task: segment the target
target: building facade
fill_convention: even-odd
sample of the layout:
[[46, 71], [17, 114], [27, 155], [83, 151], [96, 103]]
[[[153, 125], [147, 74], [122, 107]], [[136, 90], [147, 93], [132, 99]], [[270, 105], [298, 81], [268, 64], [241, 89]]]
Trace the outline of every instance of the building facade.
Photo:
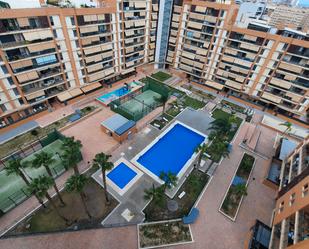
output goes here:
[[135, 70], [135, 67], [147, 63], [152, 62], [154, 58], [158, 9], [158, 1], [145, 0], [119, 0], [115, 1], [109, 0], [104, 2], [101, 8], [58, 8], [8, 9], [2, 12], [0, 22], [0, 126], [3, 127], [45, 110], [55, 101], [60, 100], [64, 101], [85, 93], [90, 90], [117, 79]]
[[309, 136], [303, 142], [299, 144], [295, 150], [283, 161], [281, 169], [280, 184], [278, 196], [276, 202], [276, 206], [273, 218], [273, 225], [269, 248], [272, 249], [302, 249], [309, 248]]
[[251, 23], [245, 28], [241, 28], [235, 25], [238, 7], [228, 1], [209, 1], [185, 0], [178, 5], [174, 5], [170, 33], [169, 43], [166, 61], [168, 67], [178, 69], [186, 73], [190, 81], [205, 85], [220, 91], [225, 91], [231, 94], [259, 105], [267, 106], [285, 114], [290, 114], [302, 116], [306, 114], [309, 104], [309, 38], [303, 33], [289, 29], [277, 30], [265, 25]]

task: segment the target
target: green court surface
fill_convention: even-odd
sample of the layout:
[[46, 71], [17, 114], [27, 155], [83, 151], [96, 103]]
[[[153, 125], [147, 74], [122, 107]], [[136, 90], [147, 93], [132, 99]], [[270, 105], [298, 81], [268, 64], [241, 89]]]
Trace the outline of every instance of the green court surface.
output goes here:
[[[0, 209], [5, 212], [16, 205], [21, 202], [26, 198], [28, 193], [26, 185], [22, 179], [18, 176], [14, 175], [7, 175], [5, 169], [0, 172]], [[60, 157], [55, 153], [57, 152], [61, 155], [61, 149], [62, 141], [58, 139], [40, 150], [27, 157], [22, 160], [22, 163], [25, 163], [25, 161], [30, 161], [34, 159], [36, 153], [38, 153], [43, 150], [44, 151], [50, 153], [54, 155], [55, 162], [49, 166], [50, 167], [55, 176], [61, 174], [64, 170]], [[42, 167], [38, 169], [33, 168], [29, 167], [25, 169], [26, 174], [32, 178], [36, 177], [43, 174], [46, 174], [46, 170]]]
[[127, 110], [132, 113], [138, 113], [143, 112], [143, 107], [145, 111], [146, 108], [152, 106], [157, 103], [157, 99], [161, 97], [161, 95], [151, 90], [148, 90], [138, 95], [134, 98], [122, 104], [121, 107]]

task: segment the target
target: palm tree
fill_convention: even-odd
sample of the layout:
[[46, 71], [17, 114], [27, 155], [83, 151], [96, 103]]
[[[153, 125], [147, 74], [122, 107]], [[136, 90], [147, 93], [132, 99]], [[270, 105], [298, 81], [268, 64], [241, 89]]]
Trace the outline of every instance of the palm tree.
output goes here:
[[210, 124], [210, 125], [209, 129], [217, 131], [217, 135], [219, 135], [223, 137], [226, 137], [230, 131], [231, 129], [231, 123], [229, 122], [229, 118], [224, 116], [224, 117], [213, 120]]
[[81, 200], [87, 215], [91, 219], [92, 217], [87, 207], [86, 202], [86, 196], [84, 192], [84, 189], [88, 179], [86, 176], [82, 175], [73, 175], [67, 180], [66, 185], [66, 190], [69, 192], [76, 192], [80, 194]]
[[206, 171], [207, 173], [208, 171], [214, 162], [215, 161], [219, 161], [222, 156], [224, 158], [229, 156], [228, 143], [223, 141], [219, 138], [215, 138], [212, 142], [208, 149], [209, 154], [211, 155], [211, 159], [212, 161], [210, 165], [208, 167]]
[[37, 169], [43, 166], [46, 170], [47, 174], [53, 179], [53, 186], [62, 205], [63, 205], [64, 207], [65, 203], [63, 200], [53, 176], [52, 172], [50, 168], [50, 165], [54, 163], [56, 160], [54, 159], [52, 154], [43, 151], [39, 152], [41, 153], [35, 154], [35, 158], [32, 162], [32, 167]]
[[[22, 178], [22, 180], [27, 184], [25, 185], [30, 186], [30, 181], [26, 175], [23, 169], [28, 165], [26, 163], [24, 164], [21, 163], [21, 159], [11, 159], [5, 167], [6, 173], [7, 175], [11, 175], [13, 174], [18, 176]], [[35, 194], [36, 197], [38, 201], [44, 208], [46, 207], [44, 203], [40, 197]]]
[[157, 98], [155, 96], [155, 100], [159, 102], [162, 106], [163, 108], [162, 113], [164, 113], [166, 108], [166, 102], [167, 104], [169, 97], [168, 99], [168, 95], [161, 95], [161, 96]]
[[78, 163], [80, 162], [81, 156], [81, 151], [82, 145], [80, 140], [75, 140], [74, 137], [66, 137], [63, 141], [63, 143], [62, 148], [64, 152], [62, 156], [62, 160], [64, 164], [64, 165], [67, 169], [69, 168], [73, 168], [75, 175], [80, 175], [80, 173], [78, 167]]
[[233, 189], [233, 193], [234, 192], [236, 196], [247, 196], [248, 192], [247, 194], [247, 188], [246, 184], [240, 184], [236, 185]]
[[163, 181], [164, 181], [164, 183], [163, 188], [165, 192], [166, 188], [171, 189], [171, 188], [176, 186], [177, 184], [178, 179], [176, 175], [170, 171], [169, 170], [166, 174], [166, 172], [162, 171], [160, 174], [159, 178]]
[[285, 126], [286, 128], [284, 132], [282, 134], [283, 137], [284, 135], [292, 130], [292, 123], [291, 123], [287, 121], [287, 122], [282, 123], [278, 124], [281, 126]]
[[102, 175], [102, 180], [105, 193], [106, 202], [109, 206], [110, 202], [109, 198], [108, 196], [106, 180], [106, 171], [110, 170], [114, 167], [113, 163], [108, 161], [111, 156], [112, 155], [107, 155], [102, 152], [95, 155], [95, 157], [93, 160], [93, 166], [102, 168], [101, 169]]
[[158, 205], [161, 207], [164, 205], [164, 188], [161, 186], [155, 188], [154, 183], [150, 189], [145, 189], [144, 192], [144, 199], [147, 200], [152, 200]]
[[204, 154], [209, 148], [210, 147], [206, 144], [204, 143], [198, 146], [197, 147], [195, 150], [196, 153], [199, 153], [198, 160], [198, 167], [202, 166], [201, 165], [202, 158]]
[[46, 197], [56, 212], [66, 223], [67, 224], [69, 224], [69, 220], [66, 218], [60, 213], [58, 208], [51, 196], [49, 195], [48, 190], [54, 183], [53, 178], [49, 176], [40, 176], [37, 178], [33, 179], [29, 186], [29, 190], [33, 193], [35, 193], [40, 199], [44, 199], [42, 198]]

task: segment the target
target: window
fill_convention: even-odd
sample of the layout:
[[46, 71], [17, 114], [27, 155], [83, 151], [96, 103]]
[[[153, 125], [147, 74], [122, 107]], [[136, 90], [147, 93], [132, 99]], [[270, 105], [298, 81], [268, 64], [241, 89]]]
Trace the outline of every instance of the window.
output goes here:
[[282, 201], [279, 206], [279, 213], [281, 213], [284, 209], [284, 201]]
[[38, 58], [35, 59], [37, 64], [40, 65], [42, 65], [50, 63], [56, 62], [57, 60], [55, 55], [49, 55], [47, 56], [46, 56]]
[[308, 183], [304, 185], [303, 188], [302, 193], [302, 197], [304, 197], [308, 195], [309, 190]]
[[289, 203], [291, 207], [294, 203], [295, 201], [295, 198], [296, 194], [294, 193], [293, 192], [290, 196], [290, 200]]

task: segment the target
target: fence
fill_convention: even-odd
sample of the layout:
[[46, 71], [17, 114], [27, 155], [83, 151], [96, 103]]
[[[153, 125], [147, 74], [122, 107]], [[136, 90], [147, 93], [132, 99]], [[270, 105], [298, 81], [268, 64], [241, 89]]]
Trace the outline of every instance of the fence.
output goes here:
[[[59, 139], [62, 140], [66, 137], [61, 134], [55, 130], [50, 133], [45, 137], [43, 139], [39, 139], [33, 143], [23, 148], [21, 148], [10, 155], [4, 158], [0, 161], [4, 169], [6, 164], [9, 160], [16, 159], [23, 159], [40, 150], [44, 147], [50, 144]], [[27, 187], [22, 187], [10, 195], [5, 199], [0, 202], [0, 216], [9, 211], [24, 201], [32, 195], [28, 190]], [[59, 164], [52, 168], [51, 169], [54, 178], [56, 178], [62, 174], [65, 170], [63, 164]]]
[[[115, 112], [118, 113], [123, 116], [130, 120], [138, 121], [139, 120], [158, 107], [161, 104], [157, 101], [152, 102], [154, 103], [148, 104], [147, 104], [136, 98], [136, 96], [148, 90], [151, 90], [161, 95], [161, 96], [165, 96], [169, 97], [170, 93], [170, 92], [169, 88], [168, 88], [161, 83], [155, 80], [148, 77], [144, 79], [145, 85], [139, 92], [135, 92], [128, 94], [123, 97], [113, 101], [109, 104], [110, 108]], [[133, 111], [123, 105], [129, 101], [136, 101], [140, 106], [141, 104], [141, 108], [135, 111]]]

